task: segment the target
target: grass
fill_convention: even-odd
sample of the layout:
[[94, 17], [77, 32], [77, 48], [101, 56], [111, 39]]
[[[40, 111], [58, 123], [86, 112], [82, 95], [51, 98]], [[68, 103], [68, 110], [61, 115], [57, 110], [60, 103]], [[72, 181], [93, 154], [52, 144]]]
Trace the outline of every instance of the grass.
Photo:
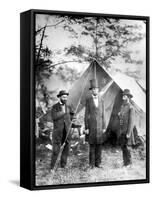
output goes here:
[[102, 151], [102, 164], [103, 168], [98, 168], [90, 169], [88, 163], [88, 144], [82, 145], [80, 146], [81, 154], [77, 154], [76, 152], [71, 152], [69, 156], [67, 165], [65, 169], [58, 168], [56, 172], [53, 174], [49, 172], [51, 156], [51, 151], [47, 149], [43, 144], [36, 146], [36, 185], [42, 186], [43, 185], [47, 185], [70, 184], [78, 183], [101, 182], [109, 181], [130, 180], [146, 179], [145, 153], [142, 149], [131, 150], [133, 163], [132, 167], [128, 169], [122, 168], [122, 152], [118, 147], [117, 151], [113, 152], [111, 147], [104, 147]]

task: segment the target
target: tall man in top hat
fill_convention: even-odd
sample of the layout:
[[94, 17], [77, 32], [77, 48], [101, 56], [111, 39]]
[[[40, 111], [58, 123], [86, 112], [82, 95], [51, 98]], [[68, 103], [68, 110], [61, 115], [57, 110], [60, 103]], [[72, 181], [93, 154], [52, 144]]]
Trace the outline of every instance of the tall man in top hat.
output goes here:
[[[70, 135], [69, 133], [70, 129], [71, 121], [74, 115], [74, 112], [71, 106], [67, 105], [67, 96], [70, 94], [64, 90], [61, 90], [57, 96], [59, 99], [58, 103], [57, 103], [52, 107], [51, 114], [53, 122], [53, 133], [52, 137], [53, 143], [53, 150], [51, 160], [51, 169], [53, 169], [55, 165], [56, 161], [60, 151], [61, 146], [62, 146], [66, 139], [66, 142], [63, 150], [61, 155], [60, 166], [60, 167], [64, 168], [66, 166], [68, 154], [69, 152], [69, 145]], [[68, 137], [67, 136], [67, 134], [69, 134]], [[65, 138], [67, 137], [67, 139]]]
[[98, 84], [96, 79], [94, 79], [90, 81], [90, 83], [91, 87], [89, 88], [91, 91], [91, 96], [86, 99], [85, 112], [85, 131], [87, 135], [88, 133], [88, 140], [90, 148], [89, 153], [89, 163], [91, 168], [96, 167], [101, 167], [101, 149], [103, 141], [103, 135], [105, 131], [105, 110], [104, 101], [99, 95], [99, 89]]
[[119, 143], [121, 146], [122, 151], [123, 155], [123, 165], [125, 166], [129, 166], [132, 164], [131, 155], [129, 147], [129, 145], [135, 145], [135, 140], [133, 132], [134, 124], [135, 114], [134, 109], [130, 101], [131, 101], [132, 96], [133, 97], [129, 89], [125, 89], [123, 92], [123, 103], [122, 103], [120, 112], [118, 113], [120, 125], [119, 132]]

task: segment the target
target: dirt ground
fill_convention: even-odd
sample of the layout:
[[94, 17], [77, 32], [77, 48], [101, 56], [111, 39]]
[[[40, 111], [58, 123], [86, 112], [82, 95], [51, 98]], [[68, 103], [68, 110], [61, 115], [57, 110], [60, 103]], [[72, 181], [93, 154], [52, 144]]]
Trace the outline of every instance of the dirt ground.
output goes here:
[[98, 168], [90, 169], [88, 163], [88, 143], [81, 145], [76, 151], [71, 151], [68, 160], [67, 167], [64, 169], [58, 168], [56, 172], [53, 174], [49, 172], [51, 156], [51, 150], [48, 149], [42, 144], [36, 147], [36, 186], [48, 185], [69, 184], [78, 183], [101, 182], [109, 181], [130, 180], [145, 179], [146, 175], [146, 165], [145, 156], [144, 152], [140, 149], [134, 150], [132, 148], [132, 156], [133, 164], [131, 168], [127, 169], [122, 166], [122, 153], [120, 148], [113, 149], [110, 147], [104, 147], [102, 151], [102, 164], [103, 168]]

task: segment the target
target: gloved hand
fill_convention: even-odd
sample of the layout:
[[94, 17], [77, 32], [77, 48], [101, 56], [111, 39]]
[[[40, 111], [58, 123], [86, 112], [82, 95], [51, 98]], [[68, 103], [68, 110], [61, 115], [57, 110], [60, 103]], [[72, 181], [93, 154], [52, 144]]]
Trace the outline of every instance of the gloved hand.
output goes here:
[[105, 133], [106, 131], [106, 129], [103, 129], [102, 132]]
[[87, 135], [89, 134], [89, 129], [87, 129], [83, 132]]
[[127, 140], [128, 139], [130, 138], [130, 134], [128, 132], [126, 135]]

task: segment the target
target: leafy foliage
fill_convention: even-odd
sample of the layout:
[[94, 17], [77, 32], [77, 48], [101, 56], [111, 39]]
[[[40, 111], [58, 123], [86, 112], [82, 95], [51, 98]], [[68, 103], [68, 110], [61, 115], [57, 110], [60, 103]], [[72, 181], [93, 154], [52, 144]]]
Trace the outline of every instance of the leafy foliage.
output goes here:
[[[82, 19], [82, 23], [80, 25], [82, 29], [81, 34], [82, 36], [86, 37], [90, 37], [92, 40], [92, 46], [86, 50], [83, 46], [79, 45], [74, 47], [74, 45], [70, 46], [67, 50], [66, 54], [70, 54], [82, 57], [84, 53], [88, 55], [88, 58], [85, 58], [85, 60], [91, 60], [91, 58], [95, 58], [102, 64], [106, 67], [106, 68], [111, 67], [111, 61], [115, 60], [116, 57], [121, 57], [128, 63], [135, 63], [137, 64], [143, 62], [140, 60], [135, 60], [131, 58], [132, 51], [128, 51], [127, 49], [128, 45], [141, 41], [145, 36], [142, 32], [141, 30], [141, 26], [135, 25], [126, 25], [124, 22], [117, 19], [99, 18], [89, 17], [91, 18], [84, 18]], [[80, 20], [79, 18], [79, 22], [80, 24]]]
[[60, 66], [57, 70], [56, 74], [64, 81], [67, 82], [72, 83], [80, 77], [80, 73], [78, 72], [77, 71], [75, 68], [73, 68], [66, 66]]

